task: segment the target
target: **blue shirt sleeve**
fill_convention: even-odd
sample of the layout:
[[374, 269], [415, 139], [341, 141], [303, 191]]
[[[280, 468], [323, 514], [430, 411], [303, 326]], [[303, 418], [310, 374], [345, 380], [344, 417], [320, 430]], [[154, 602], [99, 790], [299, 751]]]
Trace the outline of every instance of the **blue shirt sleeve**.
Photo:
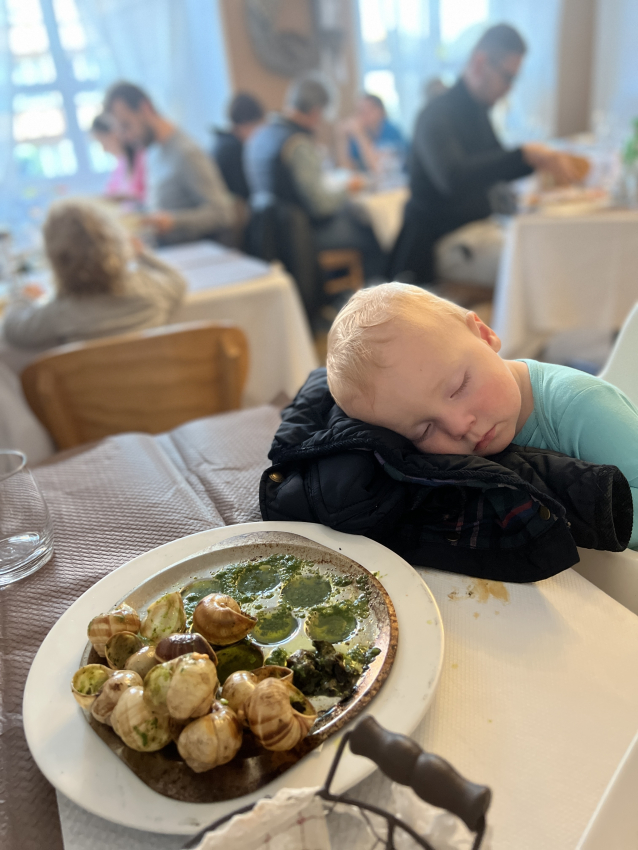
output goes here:
[[573, 372], [567, 388], [564, 380], [550, 380], [547, 389], [553, 391], [543, 393], [544, 419], [554, 438], [556, 450], [570, 456], [594, 463], [615, 465], [623, 472], [631, 487], [634, 509], [634, 523], [629, 547], [638, 549], [638, 410], [620, 390], [605, 381], [571, 370], [566, 371]]

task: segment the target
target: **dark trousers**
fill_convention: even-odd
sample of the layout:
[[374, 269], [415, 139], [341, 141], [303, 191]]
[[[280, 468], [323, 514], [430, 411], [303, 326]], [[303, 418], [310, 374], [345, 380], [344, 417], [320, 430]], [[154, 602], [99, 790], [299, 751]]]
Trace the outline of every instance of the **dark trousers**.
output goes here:
[[448, 215], [438, 217], [430, 210], [426, 210], [411, 199], [406, 206], [403, 225], [390, 255], [387, 270], [387, 279], [391, 281], [397, 279], [420, 285], [427, 285], [436, 281], [435, 254], [435, 244], [443, 236], [468, 223], [467, 219], [459, 217], [454, 218]]

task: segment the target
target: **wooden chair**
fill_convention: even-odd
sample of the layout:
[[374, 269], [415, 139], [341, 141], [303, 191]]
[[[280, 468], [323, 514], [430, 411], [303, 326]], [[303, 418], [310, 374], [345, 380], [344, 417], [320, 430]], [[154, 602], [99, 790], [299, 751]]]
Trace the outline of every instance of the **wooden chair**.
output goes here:
[[51, 433], [60, 450], [129, 430], [156, 433], [169, 430], [187, 421], [240, 407], [242, 393], [248, 370], [248, 346], [244, 333], [238, 328], [226, 323], [199, 322], [171, 326], [59, 347], [50, 351], [26, 367], [21, 376], [24, 393], [33, 411]]
[[[360, 251], [352, 249], [331, 249], [318, 252], [317, 259], [320, 267], [327, 279], [323, 286], [324, 292], [330, 296], [349, 290], [356, 291], [363, 287], [365, 281]], [[340, 276], [328, 277], [336, 272], [343, 272]]]

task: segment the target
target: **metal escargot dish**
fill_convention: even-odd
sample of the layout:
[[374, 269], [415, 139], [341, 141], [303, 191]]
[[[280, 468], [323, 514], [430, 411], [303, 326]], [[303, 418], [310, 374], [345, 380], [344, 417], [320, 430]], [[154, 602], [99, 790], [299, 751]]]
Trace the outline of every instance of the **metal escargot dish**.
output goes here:
[[392, 602], [378, 579], [348, 557], [298, 535], [280, 532], [259, 532], [235, 537], [157, 573], [88, 624], [88, 643], [70, 689], [93, 729], [140, 779], [160, 794], [188, 802], [218, 802], [254, 792], [291, 767], [351, 719], [375, 696], [390, 672], [398, 644], [398, 626]]

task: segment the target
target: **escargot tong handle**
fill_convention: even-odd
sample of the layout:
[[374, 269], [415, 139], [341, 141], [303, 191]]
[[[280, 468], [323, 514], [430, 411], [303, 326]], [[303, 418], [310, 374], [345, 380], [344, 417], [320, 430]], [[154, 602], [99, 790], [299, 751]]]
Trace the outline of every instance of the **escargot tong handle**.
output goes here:
[[491, 790], [486, 786], [475, 784], [461, 776], [448, 762], [436, 755], [424, 752], [415, 742], [405, 736], [387, 731], [372, 716], [367, 716], [358, 723], [349, 736], [350, 749], [354, 754], [364, 756], [374, 761], [387, 777], [398, 783], [412, 788], [419, 797], [431, 805], [445, 809], [461, 818], [471, 831], [477, 832], [481, 828], [483, 820], [491, 801]]

